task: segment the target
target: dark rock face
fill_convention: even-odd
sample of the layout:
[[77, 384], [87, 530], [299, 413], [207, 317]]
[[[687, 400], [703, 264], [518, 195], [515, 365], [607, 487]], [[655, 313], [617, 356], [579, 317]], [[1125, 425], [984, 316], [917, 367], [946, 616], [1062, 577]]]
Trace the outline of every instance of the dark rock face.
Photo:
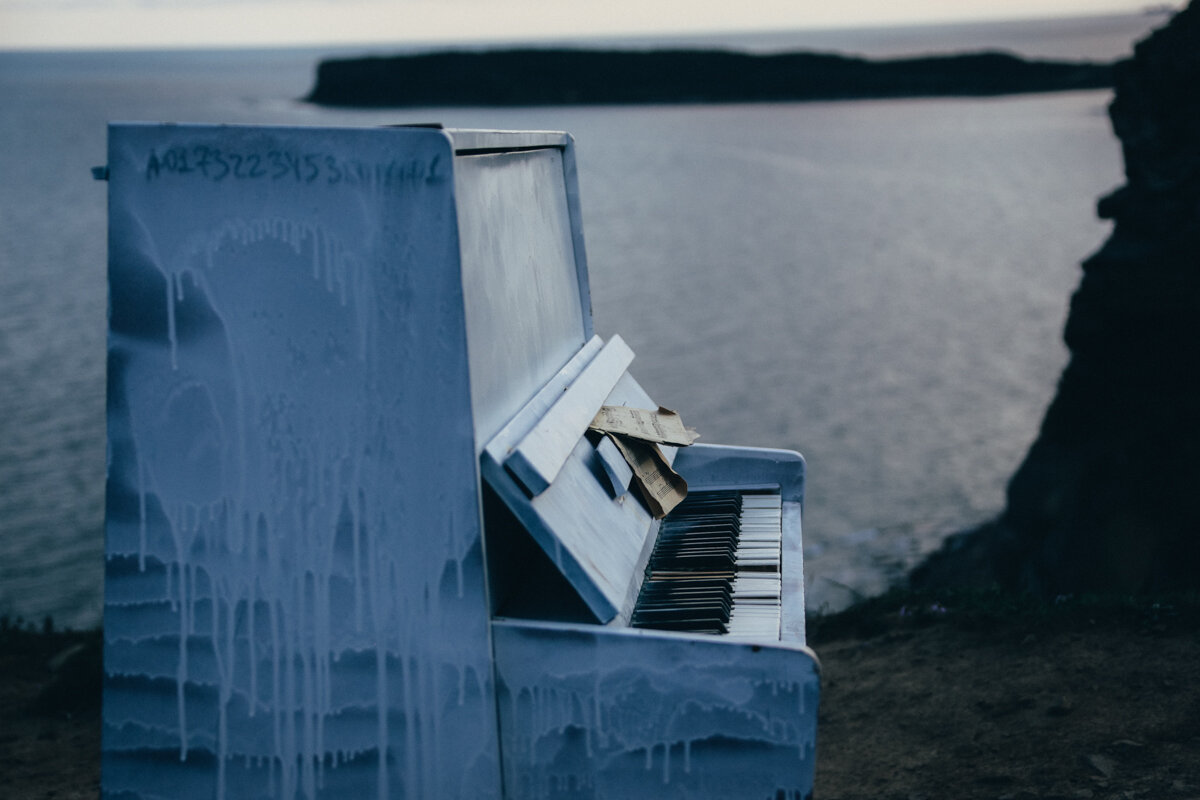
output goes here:
[[1064, 338], [1072, 354], [1037, 439], [1009, 485], [1007, 509], [997, 522], [954, 539], [912, 576], [917, 585], [990, 582], [1041, 593], [1173, 591], [1200, 587], [1200, 8], [1195, 2], [1136, 47], [1134, 57], [1116, 65], [1111, 121], [1123, 147], [1127, 184], [1099, 202], [1098, 214], [1115, 222], [1113, 233], [1101, 249], [1083, 263], [1083, 278], [1071, 302]]
[[605, 50], [548, 48], [482, 51], [445, 51], [411, 55], [326, 60], [319, 64], [316, 83], [306, 100], [323, 105], [373, 107], [472, 105], [485, 106], [587, 104], [750, 102], [922, 96], [967, 96], [1109, 87], [1113, 84], [1110, 64], [1028, 60], [1004, 53], [974, 53], [878, 61], [825, 53], [754, 54], [713, 50]]

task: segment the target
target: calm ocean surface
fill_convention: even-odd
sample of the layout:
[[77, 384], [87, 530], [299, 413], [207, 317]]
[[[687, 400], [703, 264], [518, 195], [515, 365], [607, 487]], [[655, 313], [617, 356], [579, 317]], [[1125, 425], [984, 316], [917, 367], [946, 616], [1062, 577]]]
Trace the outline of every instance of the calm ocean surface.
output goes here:
[[[645, 107], [329, 111], [300, 104], [322, 50], [136, 53], [0, 53], [0, 472], [0, 613], [79, 627], [99, 623], [102, 602], [106, 210], [104, 184], [92, 181], [89, 169], [105, 162], [105, 124], [111, 120], [363, 125], [436, 121], [459, 127], [569, 130], [576, 137], [596, 328], [604, 337], [619, 331], [638, 355], [631, 370], [658, 401], [679, 411], [707, 442], [787, 447], [806, 454], [810, 475], [805, 527], [811, 606], [835, 606], [879, 588], [950, 530], [985, 518], [1002, 508], [1005, 483], [1031, 442], [1067, 356], [1059, 336], [1080, 261], [1102, 243], [1108, 228], [1094, 217], [1095, 199], [1122, 182], [1120, 152], [1105, 115], [1107, 91], [984, 99]], [[1118, 57], [1161, 19], [1129, 16], [1072, 21], [733, 36], [668, 42], [725, 44], [762, 50], [798, 47], [878, 55], [1000, 47], [1029, 55], [1102, 58]]]

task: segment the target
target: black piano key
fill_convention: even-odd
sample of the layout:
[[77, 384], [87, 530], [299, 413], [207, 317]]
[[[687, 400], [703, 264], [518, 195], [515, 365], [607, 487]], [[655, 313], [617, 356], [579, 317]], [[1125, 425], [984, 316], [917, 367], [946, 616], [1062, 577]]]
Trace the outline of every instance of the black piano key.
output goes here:
[[[777, 582], [770, 579], [779, 569], [778, 499], [774, 500], [775, 515], [762, 497], [728, 490], [692, 493], [662, 522], [630, 624], [637, 627], [719, 634], [734, 633], [748, 622], [764, 631], [770, 628], [771, 607], [778, 605]], [[745, 605], [737, 629], [729, 626], [739, 604]], [[765, 623], [754, 622], [761, 617]]]

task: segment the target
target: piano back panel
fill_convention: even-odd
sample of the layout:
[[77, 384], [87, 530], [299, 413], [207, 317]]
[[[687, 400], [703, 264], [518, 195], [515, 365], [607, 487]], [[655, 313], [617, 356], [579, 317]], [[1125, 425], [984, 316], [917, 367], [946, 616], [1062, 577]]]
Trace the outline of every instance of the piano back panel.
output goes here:
[[715, 637], [583, 625], [496, 620], [493, 629], [506, 796], [526, 798], [702, 799], [707, 798], [810, 798], [813, 785], [819, 679], [817, 662], [808, 649], [733, 642]]
[[110, 297], [103, 742], [103, 792], [110, 796], [158, 798], [341, 797], [498, 797], [501, 788], [467, 358], [450, 139], [443, 131], [119, 125], [109, 131]]
[[587, 276], [579, 239], [574, 236], [563, 147], [543, 147], [529, 150], [459, 154], [455, 168], [476, 437], [481, 447], [577, 352], [590, 335], [590, 309], [587, 305]]

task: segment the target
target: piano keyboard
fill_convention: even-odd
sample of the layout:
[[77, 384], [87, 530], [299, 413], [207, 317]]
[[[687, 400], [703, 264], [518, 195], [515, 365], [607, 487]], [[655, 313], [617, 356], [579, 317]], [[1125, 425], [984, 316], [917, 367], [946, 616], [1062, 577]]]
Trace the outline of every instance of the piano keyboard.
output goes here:
[[777, 639], [779, 635], [781, 596], [780, 561], [781, 537], [781, 498], [777, 492], [744, 493], [734, 490], [692, 492], [662, 522], [630, 624], [635, 627], [726, 635], [732, 637]]

